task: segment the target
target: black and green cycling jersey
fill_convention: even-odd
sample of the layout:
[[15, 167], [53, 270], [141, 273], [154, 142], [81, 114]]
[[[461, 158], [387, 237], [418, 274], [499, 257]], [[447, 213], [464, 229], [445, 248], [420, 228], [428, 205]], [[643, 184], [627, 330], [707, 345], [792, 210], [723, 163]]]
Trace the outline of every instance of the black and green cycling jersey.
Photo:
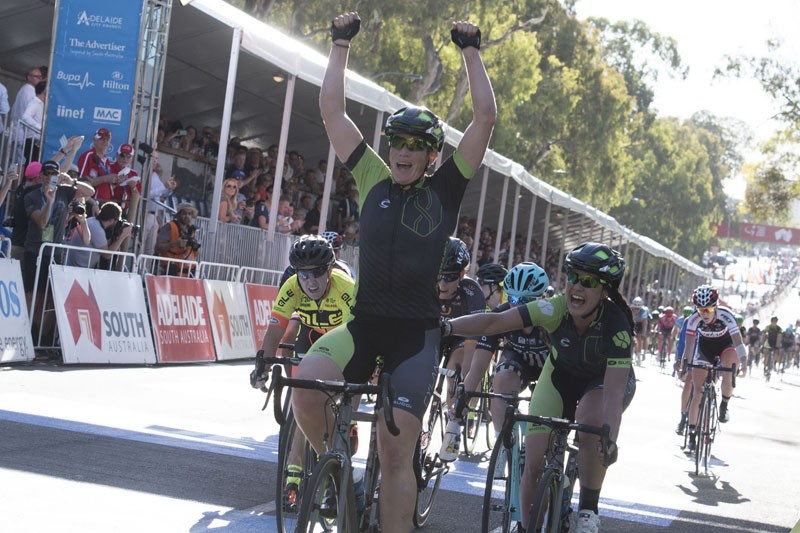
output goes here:
[[599, 311], [595, 319], [583, 335], [578, 334], [569, 315], [565, 295], [559, 295], [551, 298], [533, 301], [519, 308], [525, 326], [541, 326], [549, 333], [551, 347], [550, 358], [554, 367], [565, 371], [576, 378], [587, 380], [604, 376], [607, 367], [621, 367], [630, 368], [632, 345], [631, 326], [623, 312], [610, 300], [601, 301]]
[[474, 172], [457, 151], [430, 176], [425, 176], [410, 186], [401, 186], [394, 181], [389, 167], [372, 148], [362, 142], [347, 159], [346, 166], [352, 171], [359, 193], [360, 212], [359, 267], [356, 288], [356, 300], [353, 310], [353, 315], [366, 314], [378, 317], [414, 319], [438, 319], [440, 312], [437, 281], [447, 239], [454, 231], [463, 194]]

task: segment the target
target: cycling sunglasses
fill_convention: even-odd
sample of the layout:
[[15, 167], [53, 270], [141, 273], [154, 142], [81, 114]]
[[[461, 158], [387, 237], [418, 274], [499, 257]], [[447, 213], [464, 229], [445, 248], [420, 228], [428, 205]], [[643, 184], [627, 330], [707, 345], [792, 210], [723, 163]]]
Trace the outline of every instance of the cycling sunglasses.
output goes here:
[[593, 275], [587, 274], [578, 274], [576, 271], [568, 270], [566, 274], [568, 283], [574, 285], [578, 283], [582, 286], [586, 288], [595, 288], [603, 284], [601, 280]]
[[536, 298], [528, 296], [522, 297], [515, 297], [509, 295], [508, 300], [510, 304], [515, 306], [520, 304], [525, 305]]
[[452, 282], [458, 280], [460, 277], [461, 273], [460, 271], [458, 272], [443, 272], [440, 276], [440, 280], [441, 280], [445, 282]]
[[318, 278], [323, 276], [327, 274], [329, 267], [325, 266], [321, 266], [312, 269], [308, 269], [298, 270], [297, 273], [298, 278], [302, 280], [307, 280], [311, 278]]
[[409, 151], [420, 151], [429, 149], [433, 151], [433, 148], [429, 142], [421, 138], [415, 137], [409, 137], [391, 136], [389, 139], [390, 146], [395, 149], [399, 150], [406, 146]]
[[698, 307], [697, 309], [698, 313], [711, 313], [715, 312], [716, 308], [716, 306], [712, 306], [708, 307]]

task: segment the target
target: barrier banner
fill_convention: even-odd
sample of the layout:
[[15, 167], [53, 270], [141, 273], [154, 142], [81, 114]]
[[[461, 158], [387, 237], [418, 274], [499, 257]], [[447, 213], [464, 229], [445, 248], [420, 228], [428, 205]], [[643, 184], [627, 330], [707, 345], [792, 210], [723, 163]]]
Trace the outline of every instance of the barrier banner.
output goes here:
[[145, 280], [152, 326], [154, 334], [158, 362], [195, 362], [215, 360], [215, 353], [204, 289], [202, 280], [167, 276], [156, 276], [147, 274]]
[[28, 310], [23, 286], [20, 261], [13, 259], [0, 259], [0, 363], [31, 361], [35, 356]]
[[253, 331], [256, 350], [260, 349], [265, 334], [269, 325], [269, 319], [272, 307], [279, 291], [279, 287], [275, 286], [269, 286], [247, 283], [245, 287]]
[[215, 347], [218, 360], [223, 360], [254, 357], [256, 352], [244, 287], [241, 283], [212, 280], [203, 280], [209, 312]]
[[43, 154], [47, 157], [59, 149], [61, 136], [84, 135], [88, 141], [84, 143], [83, 150], [90, 148], [92, 136], [98, 128], [106, 128], [112, 133], [112, 145], [107, 153], [116, 154], [115, 147], [128, 141], [136, 77], [136, 66], [139, 53], [143, 0], [110, 1], [106, 0], [71, 0], [58, 2], [53, 40], [53, 55], [47, 89], [48, 93]]
[[156, 364], [156, 359], [142, 286], [142, 279], [138, 274], [56, 265], [50, 265], [50, 274], [57, 321], [64, 363]]

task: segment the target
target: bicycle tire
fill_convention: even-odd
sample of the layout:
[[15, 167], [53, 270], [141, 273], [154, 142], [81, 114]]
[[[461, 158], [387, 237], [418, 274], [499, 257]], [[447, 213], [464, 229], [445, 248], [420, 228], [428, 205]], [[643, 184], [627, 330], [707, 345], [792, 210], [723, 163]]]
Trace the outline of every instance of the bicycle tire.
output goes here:
[[[316, 465], [302, 496], [299, 517], [295, 532], [316, 533], [330, 530], [335, 527], [336, 531], [345, 532], [355, 531], [358, 526], [356, 521], [354, 496], [352, 489], [342, 498], [341, 489], [344, 483], [344, 472], [338, 457], [331, 455], [324, 455]], [[332, 484], [333, 488], [331, 492], [334, 500], [328, 509], [336, 509], [336, 516], [331, 516], [323, 511], [323, 503], [326, 497], [326, 488]]]
[[716, 397], [716, 393], [712, 393], [709, 405], [709, 415], [707, 433], [704, 437], [705, 442], [704, 449], [704, 457], [703, 461], [705, 473], [707, 475], [710, 469], [712, 459], [711, 450], [716, 435], [718, 420], [718, 410]]
[[530, 514], [527, 531], [547, 533], [561, 533], [561, 514], [562, 500], [561, 473], [551, 467], [545, 469], [539, 481]]
[[444, 466], [438, 456], [438, 451], [444, 435], [442, 404], [440, 397], [434, 396], [428, 409], [419, 438], [419, 455], [415, 458], [418, 462], [419, 474], [415, 507], [413, 518], [413, 523], [416, 528], [423, 527], [429, 518], [436, 497], [440, 487], [444, 471]]
[[[293, 442], [294, 436], [299, 429], [296, 422], [292, 411], [290, 409], [285, 424], [281, 429], [279, 436], [278, 459], [277, 467], [275, 501], [275, 510], [278, 533], [289, 533], [294, 531], [298, 515], [297, 511], [287, 513], [283, 506], [283, 489], [286, 482], [290, 443]], [[304, 441], [302, 457], [303, 457], [303, 470], [298, 495], [302, 495], [303, 485], [310, 476], [317, 461], [316, 456], [308, 441]]]
[[[466, 423], [462, 426], [462, 436], [464, 444], [464, 451], [466, 455], [472, 455], [475, 449], [484, 416], [484, 406], [485, 398], [478, 398], [478, 401], [474, 409], [469, 407]], [[473, 428], [473, 434], [469, 435], [469, 429], [471, 425]], [[472, 414], [472, 419], [468, 418]]]
[[379, 507], [380, 501], [380, 464], [376, 450], [373, 466], [372, 473], [369, 480], [365, 475], [364, 479], [365, 495], [365, 508], [360, 518], [360, 526], [359, 531], [370, 533], [376, 533], [380, 531], [379, 520], [380, 522], [380, 511]]
[[696, 444], [695, 455], [695, 474], [700, 475], [701, 466], [703, 462], [704, 453], [706, 440], [705, 436], [707, 431], [708, 417], [708, 413], [709, 409], [708, 404], [708, 393], [704, 391], [702, 394], [698, 415], [695, 440]]
[[[504, 460], [505, 464], [500, 472], [497, 472], [497, 464], [504, 446], [500, 444], [493, 449], [489, 461], [482, 505], [481, 532], [486, 533], [492, 532], [507, 533], [511, 531], [511, 519], [512, 507], [511, 497], [512, 485], [511, 467], [509, 460]], [[502, 489], [502, 499], [494, 497], [494, 488], [498, 481]], [[509, 453], [516, 453], [516, 445]], [[510, 457], [506, 453], [505, 457]]]

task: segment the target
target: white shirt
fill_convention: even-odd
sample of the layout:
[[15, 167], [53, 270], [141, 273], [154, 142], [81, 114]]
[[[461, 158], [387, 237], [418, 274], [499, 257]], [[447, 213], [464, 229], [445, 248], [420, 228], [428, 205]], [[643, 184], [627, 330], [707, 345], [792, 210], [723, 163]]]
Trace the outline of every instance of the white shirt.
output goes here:
[[11, 109], [11, 119], [17, 121], [21, 119], [23, 114], [31, 100], [36, 98], [34, 86], [27, 83], [25, 83], [20, 89], [17, 94], [13, 105]]
[[31, 138], [39, 140], [41, 136], [41, 131], [43, 119], [43, 112], [44, 102], [36, 96], [28, 105], [21, 118], [21, 123], [25, 125], [24, 132], [26, 138]]
[[[7, 114], [10, 110], [7, 88], [0, 82], [0, 115]], [[4, 132], [4, 117], [0, 117], [0, 133]]]
[[154, 202], [154, 200], [163, 201], [163, 198], [169, 194], [170, 190], [165, 186], [156, 172], [152, 172], [150, 186], [148, 212], [155, 213], [163, 209], [164, 208]]

